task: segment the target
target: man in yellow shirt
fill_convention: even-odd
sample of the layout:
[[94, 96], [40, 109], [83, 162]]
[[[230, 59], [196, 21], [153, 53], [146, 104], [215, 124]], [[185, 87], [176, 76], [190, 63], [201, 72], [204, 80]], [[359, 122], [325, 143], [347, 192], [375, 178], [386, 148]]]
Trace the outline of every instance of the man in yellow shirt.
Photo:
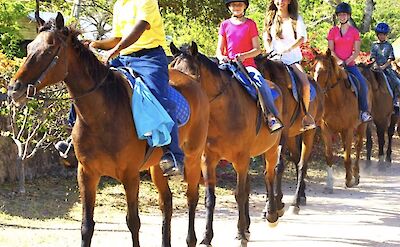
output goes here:
[[175, 103], [168, 98], [168, 84], [169, 80], [168, 71], [168, 63], [166, 55], [162, 47], [165, 43], [165, 34], [161, 15], [159, 11], [158, 0], [117, 0], [114, 6], [113, 13], [113, 33], [112, 38], [91, 42], [90, 46], [94, 48], [106, 50], [106, 60], [114, 67], [124, 66], [133, 68], [140, 76], [160, 103], [166, 110], [174, 121], [175, 124], [171, 132], [171, 143], [163, 148], [164, 154], [160, 162], [160, 166], [163, 170], [165, 175], [175, 175], [183, 172], [183, 164], [184, 155], [179, 146], [178, 133], [175, 110]]

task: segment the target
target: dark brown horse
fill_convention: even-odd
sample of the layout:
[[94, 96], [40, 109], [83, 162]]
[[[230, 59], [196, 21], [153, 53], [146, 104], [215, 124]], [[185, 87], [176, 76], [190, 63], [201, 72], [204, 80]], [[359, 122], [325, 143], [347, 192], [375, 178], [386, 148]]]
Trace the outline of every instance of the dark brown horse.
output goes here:
[[[18, 71], [10, 85], [10, 94], [15, 102], [23, 102], [27, 93], [31, 93], [32, 86], [38, 91], [47, 86], [62, 81], [66, 83], [70, 96], [74, 99], [77, 115], [77, 121], [72, 132], [72, 136], [76, 155], [79, 161], [78, 168], [78, 179], [83, 209], [81, 233], [82, 233], [82, 246], [90, 246], [95, 224], [93, 220], [96, 192], [99, 181], [102, 176], [109, 176], [115, 178], [124, 185], [128, 210], [126, 219], [128, 227], [132, 235], [133, 246], [139, 246], [139, 235], [140, 221], [138, 213], [139, 171], [150, 168], [152, 179], [159, 192], [159, 202], [163, 217], [163, 230], [162, 246], [171, 246], [170, 240], [171, 236], [170, 227], [172, 212], [172, 196], [168, 184], [168, 179], [164, 177], [158, 163], [162, 153], [160, 148], [156, 149], [147, 162], [144, 162], [146, 141], [138, 140], [131, 112], [130, 97], [132, 92], [126, 80], [118, 73], [114, 72], [100, 62], [77, 38], [78, 33], [71, 28], [65, 27], [62, 15], [58, 14], [56, 20], [47, 23], [40, 27], [40, 32], [33, 42], [28, 45], [28, 58]], [[178, 71], [171, 69], [170, 74], [171, 83], [188, 99], [191, 111], [190, 121], [179, 131], [180, 142], [185, 153], [185, 176], [188, 183], [187, 193], [189, 212], [189, 230], [187, 240], [189, 246], [195, 246], [196, 240], [194, 229], [194, 220], [195, 210], [198, 200], [198, 186], [201, 175], [201, 157], [205, 144], [208, 125], [209, 108], [207, 95], [202, 91], [200, 85], [189, 77]]]
[[[344, 69], [338, 66], [335, 59], [328, 50], [325, 54], [317, 54], [316, 58], [316, 62], [313, 69], [314, 78], [323, 89], [325, 95], [323, 121], [321, 125], [322, 135], [325, 145], [325, 154], [328, 166], [327, 186], [326, 188], [329, 193], [333, 192], [333, 171], [332, 167], [333, 163], [332, 142], [333, 135], [338, 133], [341, 136], [345, 153], [344, 158], [344, 162], [346, 173], [346, 186], [351, 187], [359, 184], [360, 177], [359, 172], [359, 158], [362, 147], [362, 143], [367, 124], [361, 124], [359, 116], [358, 100], [354, 92], [352, 92], [349, 80]], [[356, 129], [357, 138], [356, 145], [356, 159], [352, 167], [351, 154], [354, 130]], [[371, 90], [369, 90], [368, 101], [371, 102]], [[352, 181], [353, 176], [355, 180]]]
[[[265, 79], [272, 81], [280, 88], [284, 102], [282, 112], [282, 120], [285, 127], [282, 132], [282, 137], [281, 144], [289, 149], [291, 156], [291, 160], [296, 164], [297, 178], [297, 184], [296, 191], [290, 209], [291, 212], [297, 214], [300, 209], [300, 204], [305, 205], [306, 201], [305, 188], [305, 184], [304, 180], [307, 170], [307, 165], [312, 149], [316, 129], [309, 130], [304, 132], [301, 131], [302, 123], [302, 119], [304, 115], [304, 108], [300, 103], [296, 101], [292, 93], [292, 89], [291, 78], [284, 64], [280, 62], [270, 60], [265, 56], [261, 56], [256, 59], [257, 65]], [[317, 125], [319, 126], [322, 118], [324, 97], [321, 89], [314, 81], [312, 82], [316, 89], [317, 95], [314, 101], [310, 102], [309, 112], [313, 117]], [[284, 160], [281, 158], [277, 168], [277, 197], [278, 209], [283, 209], [281, 184], [284, 168]]]
[[[248, 173], [250, 158], [264, 153], [266, 158], [265, 168], [265, 180], [269, 198], [267, 221], [271, 223], [277, 223], [278, 219], [277, 205], [274, 195], [274, 186], [275, 168], [278, 157], [278, 148], [281, 135], [280, 131], [271, 134], [264, 123], [257, 134], [257, 117], [258, 109], [255, 102], [251, 98], [229, 73], [219, 69], [218, 65], [202, 54], [198, 52], [197, 46], [194, 42], [190, 45], [180, 50], [171, 43], [171, 50], [175, 57], [169, 66], [190, 75], [200, 81], [202, 87], [207, 94], [210, 102], [210, 119], [205, 154], [205, 162], [206, 168], [203, 172], [206, 189], [206, 198], [207, 220], [206, 231], [202, 243], [210, 247], [213, 236], [213, 216], [215, 204], [216, 168], [219, 160], [223, 159], [231, 161], [237, 174], [237, 185], [235, 195], [239, 213], [237, 239], [241, 241], [241, 246], [247, 246], [250, 222], [249, 211], [249, 195], [250, 187]], [[282, 110], [282, 97], [278, 97], [275, 103], [280, 113]]]
[[[379, 162], [383, 163], [384, 161], [391, 162], [392, 146], [392, 138], [394, 134], [396, 124], [398, 120], [398, 116], [394, 114], [393, 99], [389, 92], [386, 82], [387, 78], [382, 71], [373, 71], [369, 65], [362, 64], [358, 66], [363, 74], [370, 83], [372, 91], [372, 105], [371, 112], [376, 129], [378, 139], [379, 151]], [[366, 144], [367, 152], [367, 162], [370, 164], [372, 148], [371, 126], [368, 125], [366, 134], [367, 140]], [[388, 141], [388, 145], [386, 153], [386, 159], [384, 156], [385, 134], [387, 132]]]

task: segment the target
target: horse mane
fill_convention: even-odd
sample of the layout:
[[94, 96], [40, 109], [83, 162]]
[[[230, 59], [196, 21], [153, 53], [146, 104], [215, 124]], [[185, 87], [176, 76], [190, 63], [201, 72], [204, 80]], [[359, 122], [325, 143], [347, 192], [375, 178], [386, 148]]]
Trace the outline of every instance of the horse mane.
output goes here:
[[[221, 71], [218, 66], [218, 63], [217, 63], [213, 61], [202, 53], [198, 52], [197, 55], [199, 59], [200, 62], [213, 74], [217, 76], [219, 76]], [[180, 51], [186, 55], [190, 56], [194, 56], [191, 53], [189, 44], [185, 44], [180, 47]]]

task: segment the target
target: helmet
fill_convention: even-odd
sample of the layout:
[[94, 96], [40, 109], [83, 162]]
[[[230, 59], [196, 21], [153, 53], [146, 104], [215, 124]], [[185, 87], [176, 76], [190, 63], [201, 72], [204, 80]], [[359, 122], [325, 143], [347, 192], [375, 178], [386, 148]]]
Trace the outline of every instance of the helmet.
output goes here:
[[388, 34], [390, 32], [390, 28], [388, 24], [384, 23], [381, 23], [377, 24], [377, 25], [375, 29], [375, 32], [378, 33]]
[[249, 4], [249, 0], [224, 0], [226, 6], [228, 9], [228, 5], [233, 2], [242, 2], [246, 4], [246, 8], [248, 8]]
[[335, 10], [335, 14], [342, 13], [346, 13], [351, 15], [351, 6], [347, 3], [343, 2], [337, 5]]

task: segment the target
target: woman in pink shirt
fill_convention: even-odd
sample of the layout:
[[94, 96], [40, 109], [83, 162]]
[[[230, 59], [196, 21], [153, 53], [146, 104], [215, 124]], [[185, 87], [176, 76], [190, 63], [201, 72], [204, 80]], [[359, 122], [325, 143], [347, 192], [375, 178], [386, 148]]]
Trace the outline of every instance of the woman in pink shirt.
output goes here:
[[248, 72], [255, 75], [252, 79], [257, 80], [257, 84], [264, 100], [265, 100], [266, 106], [269, 112], [267, 118], [268, 122], [268, 126], [271, 132], [277, 131], [283, 127], [283, 125], [277, 117], [279, 114], [274, 104], [270, 88], [268, 84], [261, 74], [256, 68], [254, 57], [261, 53], [260, 45], [256, 23], [252, 20], [245, 17], [245, 12], [249, 5], [249, 0], [224, 0], [227, 8], [229, 9], [232, 14], [231, 18], [226, 20], [221, 23], [219, 31], [218, 44], [216, 52], [216, 56], [222, 64], [231, 60], [236, 60], [241, 61], [246, 68]]
[[329, 32], [327, 37], [329, 49], [330, 49], [332, 54], [336, 59], [338, 64], [345, 67], [348, 72], [356, 76], [360, 84], [360, 89], [358, 95], [359, 107], [361, 111], [360, 117], [362, 122], [367, 122], [372, 120], [372, 116], [368, 111], [368, 100], [367, 102], [368, 88], [367, 83], [355, 64], [355, 60], [358, 56], [360, 51], [360, 35], [357, 29], [349, 24], [349, 20], [351, 16], [351, 8], [349, 4], [342, 2], [336, 8], [335, 12], [340, 22], [339, 26], [334, 26]]

